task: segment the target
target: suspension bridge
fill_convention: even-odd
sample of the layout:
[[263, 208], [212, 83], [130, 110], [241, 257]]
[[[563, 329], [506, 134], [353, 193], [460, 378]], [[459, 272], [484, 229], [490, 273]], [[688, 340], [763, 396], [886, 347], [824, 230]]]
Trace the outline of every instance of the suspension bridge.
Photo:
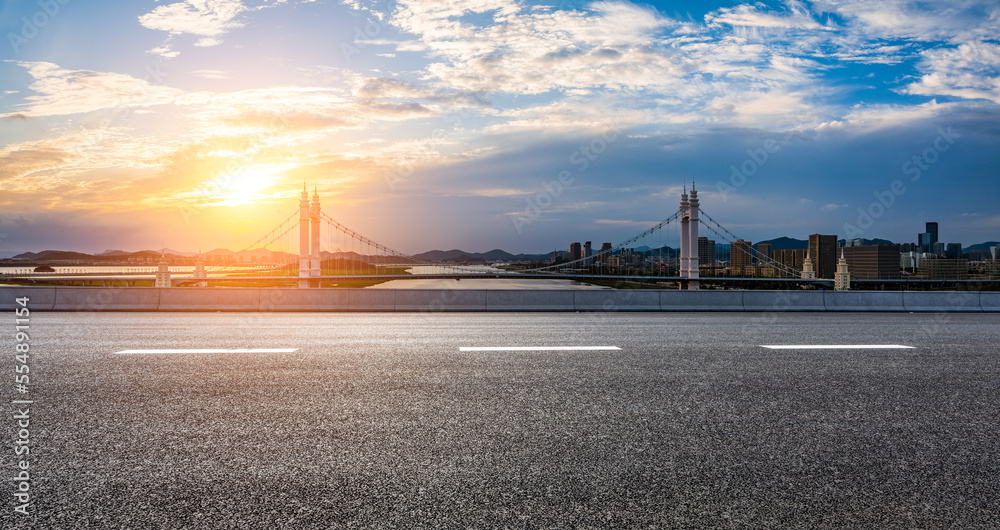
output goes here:
[[[780, 262], [754, 248], [720, 224], [701, 208], [698, 193], [693, 184], [689, 193], [685, 187], [677, 210], [649, 228], [614, 245], [608, 244], [592, 254], [544, 265], [516, 263], [484, 265], [458, 265], [435, 262], [395, 250], [352, 229], [322, 211], [318, 190], [314, 189], [311, 199], [304, 186], [300, 198], [299, 207], [274, 228], [243, 249], [207, 263], [200, 255], [192, 271], [172, 271], [164, 258], [156, 271], [142, 270], [109, 276], [101, 273], [79, 273], [72, 276], [58, 275], [60, 280], [92, 282], [91, 285], [124, 280], [127, 285], [146, 280], [159, 287], [194, 285], [199, 286], [277, 286], [306, 288], [366, 286], [390, 280], [491, 278], [504, 279], [561, 279], [600, 283], [647, 282], [672, 284], [681, 289], [696, 290], [706, 283], [730, 286], [756, 282], [832, 285], [832, 279], [815, 279], [809, 259], [804, 260], [804, 271]], [[704, 255], [707, 238], [698, 238], [702, 228], [731, 249], [727, 267]], [[53, 275], [33, 273], [18, 278], [40, 280]], [[757, 274], [760, 270], [769, 271], [763, 278]]]

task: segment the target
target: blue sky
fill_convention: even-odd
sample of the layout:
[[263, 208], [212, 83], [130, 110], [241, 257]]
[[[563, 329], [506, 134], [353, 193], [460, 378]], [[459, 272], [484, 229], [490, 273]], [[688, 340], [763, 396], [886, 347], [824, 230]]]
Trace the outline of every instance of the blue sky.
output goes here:
[[410, 252], [439, 248], [544, 252], [579, 240], [621, 241], [673, 213], [682, 185], [696, 180], [705, 210], [737, 235], [755, 241], [786, 235], [801, 238], [815, 232], [913, 242], [926, 221], [939, 221], [941, 240], [968, 244], [1000, 239], [1000, 119], [1000, 4], [974, 1], [676, 2], [381, 1], [209, 0], [129, 2], [54, 0], [50, 3], [4, 2], [0, 12], [0, 252], [54, 248], [78, 250], [243, 247], [293, 212], [302, 181], [319, 188], [326, 211], [345, 224], [383, 243]]

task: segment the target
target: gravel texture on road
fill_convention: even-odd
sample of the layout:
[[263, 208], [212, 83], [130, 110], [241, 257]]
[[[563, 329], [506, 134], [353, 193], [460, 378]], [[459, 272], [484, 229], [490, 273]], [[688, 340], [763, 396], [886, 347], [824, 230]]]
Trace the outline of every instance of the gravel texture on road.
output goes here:
[[[33, 313], [31, 351], [31, 516], [14, 513], [13, 485], [7, 481], [1, 528], [999, 528], [1000, 517], [1000, 315], [857, 314], [267, 314]], [[298, 348], [293, 353], [114, 354], [121, 350], [168, 348]], [[914, 350], [767, 350], [761, 344], [903, 344]], [[619, 346], [614, 351], [458, 351], [462, 346], [547, 346]], [[17, 472], [13, 445], [7, 443], [0, 461], [8, 478]], [[16, 422], [6, 413], [3, 427], [8, 441], [17, 438]], [[3, 369], [13, 375], [13, 340], [9, 340]], [[16, 400], [11, 376], [0, 395]]]

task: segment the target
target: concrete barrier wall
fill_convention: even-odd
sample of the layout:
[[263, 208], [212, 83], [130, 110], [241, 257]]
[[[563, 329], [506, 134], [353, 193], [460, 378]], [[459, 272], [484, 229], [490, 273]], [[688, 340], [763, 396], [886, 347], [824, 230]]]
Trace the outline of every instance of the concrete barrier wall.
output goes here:
[[904, 310], [908, 311], [921, 312], [981, 312], [980, 292], [972, 292], [943, 291], [931, 292], [920, 292], [911, 291], [903, 293]]
[[260, 288], [181, 288], [161, 288], [160, 299], [158, 310], [163, 311], [257, 311], [260, 305]]
[[395, 290], [395, 311], [485, 311], [487, 307], [487, 290], [412, 289]]
[[278, 288], [261, 288], [259, 298], [259, 311], [349, 311], [349, 291], [344, 289], [300, 289]]
[[658, 291], [638, 290], [633, 289], [627, 290], [595, 289], [591, 290], [574, 290], [574, 307], [576, 311], [660, 311], [660, 297]]
[[882, 292], [870, 291], [866, 292], [856, 291], [824, 291], [824, 304], [827, 311], [894, 311], [899, 312], [904, 311], [903, 293], [898, 291]]
[[348, 289], [349, 310], [354, 311], [395, 311], [395, 297], [394, 290], [362, 289]]
[[743, 292], [744, 311], [772, 312], [799, 311], [825, 311], [824, 298], [824, 291], [780, 291], [748, 290]]
[[567, 290], [299, 289], [217, 288], [143, 288], [60, 286], [54, 287], [17, 286], [0, 286], [0, 310], [15, 310], [15, 297], [28, 296], [29, 309], [63, 311], [609, 311], [670, 311], [687, 312], [710, 311], [840, 311], [1000, 312], [1000, 292], [836, 291], [787, 291]]
[[743, 297], [744, 291], [701, 290], [697, 291], [664, 290], [659, 292], [661, 311], [744, 311]]
[[487, 290], [487, 311], [575, 311], [574, 290]]
[[29, 317], [31, 310], [52, 310], [55, 302], [56, 294], [55, 287], [39, 287], [15, 286], [11, 285], [9, 286], [0, 286], [0, 311], [11, 311], [24, 307], [16, 302], [16, 298], [23, 297], [28, 297], [27, 306], [29, 310]]
[[160, 289], [154, 288], [116, 288], [94, 287], [56, 287], [55, 302], [52, 309], [56, 311], [154, 311], [158, 309], [160, 298]]
[[1000, 312], [1000, 292], [980, 292], [980, 305], [984, 312]]

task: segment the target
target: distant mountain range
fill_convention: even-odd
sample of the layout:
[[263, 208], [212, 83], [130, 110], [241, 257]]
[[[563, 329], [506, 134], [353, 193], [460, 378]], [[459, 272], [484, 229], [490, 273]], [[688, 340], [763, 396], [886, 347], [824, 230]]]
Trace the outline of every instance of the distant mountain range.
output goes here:
[[424, 260], [437, 262], [448, 261], [458, 262], [475, 261], [487, 261], [491, 262], [500, 261], [536, 261], [547, 259], [552, 254], [520, 254], [514, 255], [500, 249], [494, 249], [485, 253], [468, 252], [456, 249], [446, 251], [440, 250], [433, 250], [414, 255], [413, 257]]
[[[80, 252], [59, 250], [47, 250], [39, 252], [25, 252], [1, 259], [15, 259], [41, 263], [46, 262], [72, 261], [111, 262], [131, 258], [156, 258], [161, 255], [161, 251], [149, 250], [131, 252], [120, 250], [107, 250], [98, 254], [89, 254]], [[450, 250], [433, 250], [414, 255], [417, 259], [434, 262], [453, 262], [457, 263], [470, 262], [527, 261], [537, 262], [549, 260], [551, 253], [535, 254], [512, 254], [500, 249], [494, 249], [487, 252], [469, 252], [458, 249]], [[757, 247], [761, 244], [771, 244], [773, 250], [796, 249], [808, 249], [808, 241], [786, 237], [756, 242], [753, 246]], [[236, 254], [261, 256], [270, 255], [270, 251], [259, 249], [237, 252], [219, 248], [202, 254], [209, 256], [228, 256]], [[677, 255], [677, 249], [667, 246], [656, 249], [645, 246], [635, 247], [634, 251], [646, 254], [658, 254], [665, 257]], [[963, 252], [978, 251], [989, 252], [991, 246], [1000, 245], [999, 241], [989, 241], [962, 248]], [[198, 253], [164, 249], [165, 256], [173, 258], [190, 258], [198, 255]], [[358, 259], [359, 255], [353, 252], [330, 253], [323, 251], [323, 259], [340, 258]], [[716, 243], [716, 254], [721, 259], [726, 259], [729, 253], [729, 243]], [[895, 244], [887, 239], [863, 239], [864, 245], [883, 244]], [[294, 255], [283, 252], [273, 253], [294, 260]], [[840, 245], [845, 240], [839, 240]], [[561, 250], [564, 254], [569, 251]]]
[[990, 247], [1000, 245], [1000, 242], [996, 241], [988, 241], [990, 242], [981, 243], [969, 246], [970, 247], [963, 248], [963, 252], [975, 251], [979, 251], [988, 252], [990, 249]]

